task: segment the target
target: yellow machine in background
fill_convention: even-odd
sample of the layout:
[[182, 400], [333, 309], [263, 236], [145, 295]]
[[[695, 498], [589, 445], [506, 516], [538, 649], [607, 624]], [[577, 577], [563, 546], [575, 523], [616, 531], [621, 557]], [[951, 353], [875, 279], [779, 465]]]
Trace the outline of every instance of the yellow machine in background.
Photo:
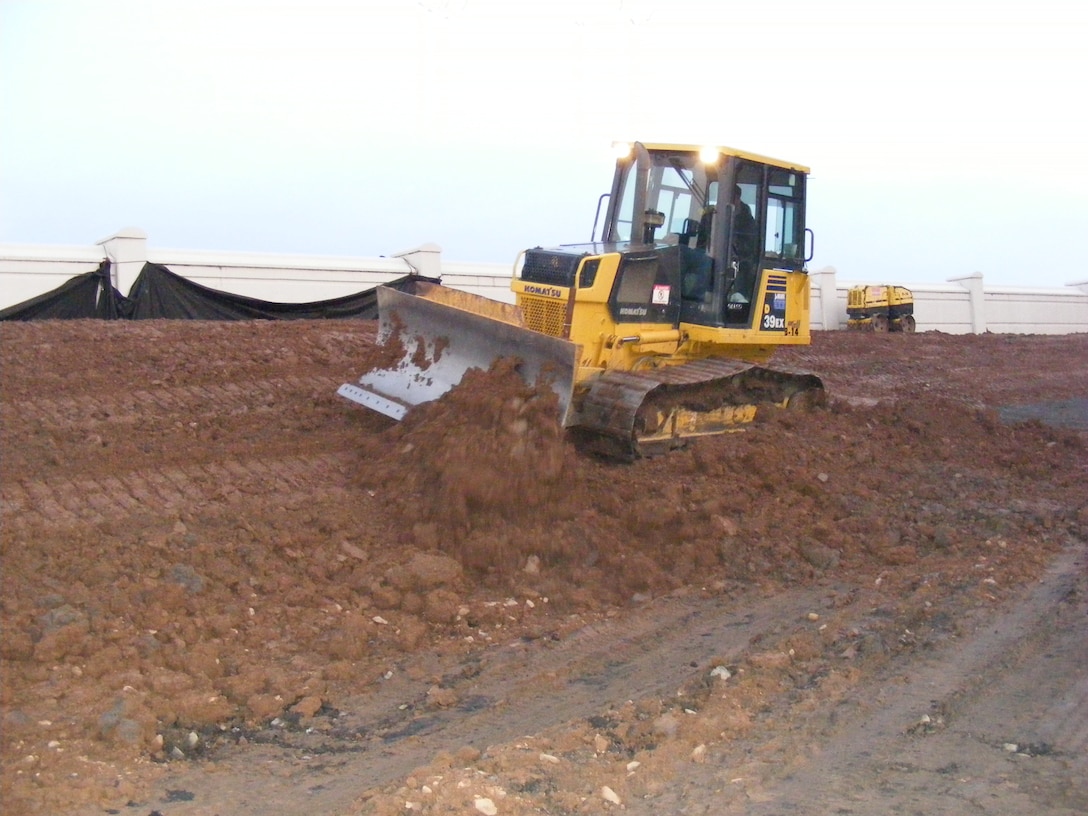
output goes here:
[[917, 324], [913, 314], [914, 301], [912, 291], [904, 287], [889, 285], [861, 285], [852, 287], [848, 292], [847, 307], [848, 320], [847, 325], [849, 329], [879, 332], [897, 332], [914, 333]]
[[547, 381], [558, 396], [563, 423], [593, 448], [625, 459], [682, 443], [685, 438], [727, 431], [752, 418], [759, 404], [791, 405], [823, 400], [823, 385], [816, 375], [765, 367], [777, 346], [807, 344], [810, 339], [805, 214], [807, 167], [729, 148], [634, 143], [619, 154], [599, 241], [594, 233], [589, 243], [526, 250], [519, 258], [511, 285], [515, 307], [417, 280], [405, 290], [379, 288], [380, 340], [404, 350], [397, 366], [365, 373], [358, 383], [342, 385], [339, 394], [399, 420], [411, 406], [437, 398], [473, 367], [486, 369], [498, 357], [518, 357], [526, 381]]

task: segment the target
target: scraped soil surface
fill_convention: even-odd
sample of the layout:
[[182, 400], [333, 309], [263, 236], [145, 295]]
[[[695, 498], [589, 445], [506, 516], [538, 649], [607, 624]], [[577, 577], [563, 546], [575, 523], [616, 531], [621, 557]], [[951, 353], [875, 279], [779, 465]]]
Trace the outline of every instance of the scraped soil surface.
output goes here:
[[2, 791], [3, 813], [156, 816], [304, 814], [827, 814], [1088, 813], [1088, 336], [816, 334], [812, 346], [782, 351], [774, 363], [821, 374], [831, 397], [825, 409], [765, 412], [742, 432], [702, 440], [666, 456], [617, 465], [578, 451], [555, 424], [552, 400], [520, 382], [510, 360], [471, 375], [454, 392], [395, 423], [335, 396], [336, 388], [384, 359], [371, 322], [66, 322], [0, 325]]

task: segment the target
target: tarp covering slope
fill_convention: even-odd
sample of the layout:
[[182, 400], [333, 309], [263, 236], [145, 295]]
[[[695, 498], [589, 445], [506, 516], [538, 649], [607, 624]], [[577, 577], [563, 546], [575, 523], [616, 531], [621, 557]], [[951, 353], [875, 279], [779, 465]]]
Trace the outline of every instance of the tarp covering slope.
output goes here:
[[[111, 286], [108, 261], [103, 263], [98, 270], [74, 278], [50, 292], [0, 311], [0, 320], [31, 320], [93, 318], [106, 319], [186, 319], [219, 320], [274, 319], [374, 319], [378, 317], [376, 287], [339, 298], [303, 303], [279, 303], [217, 291], [183, 278], [162, 265], [146, 262], [126, 298]], [[410, 278], [406, 276], [384, 284], [400, 290]]]

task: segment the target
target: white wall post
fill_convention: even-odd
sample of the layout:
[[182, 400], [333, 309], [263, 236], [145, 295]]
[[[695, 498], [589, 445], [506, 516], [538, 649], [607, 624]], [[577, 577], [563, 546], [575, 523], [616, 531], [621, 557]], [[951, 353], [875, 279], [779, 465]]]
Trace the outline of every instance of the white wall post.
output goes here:
[[392, 256], [403, 259], [409, 266], [414, 274], [438, 279], [441, 275], [441, 249], [436, 243], [426, 243], [414, 249], [396, 253]]
[[815, 285], [819, 293], [820, 307], [819, 318], [820, 322], [819, 328], [823, 330], [837, 330], [840, 326], [840, 316], [838, 312], [838, 304], [836, 270], [833, 266], [828, 266], [810, 273], [810, 281], [815, 277]]
[[103, 248], [112, 268], [111, 271], [112, 285], [126, 297], [147, 260], [147, 234], [141, 229], [134, 227], [127, 227], [115, 234], [96, 243]]
[[976, 272], [968, 276], [957, 278], [950, 278], [949, 281], [957, 283], [968, 290], [971, 319], [972, 332], [976, 334], [986, 333], [985, 295], [983, 281], [983, 276], [981, 272]]

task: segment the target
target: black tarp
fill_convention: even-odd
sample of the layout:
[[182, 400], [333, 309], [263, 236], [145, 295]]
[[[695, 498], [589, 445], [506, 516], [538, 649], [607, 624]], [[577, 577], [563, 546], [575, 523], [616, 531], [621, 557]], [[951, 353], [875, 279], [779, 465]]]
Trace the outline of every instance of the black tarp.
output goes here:
[[103, 261], [97, 269], [74, 277], [55, 289], [33, 298], [0, 311], [0, 320], [28, 321], [32, 320], [97, 318], [102, 319], [115, 319], [127, 317], [127, 299], [112, 286], [108, 261]]
[[193, 319], [216, 320], [269, 319], [377, 318], [376, 289], [329, 300], [295, 304], [270, 302], [248, 297], [221, 292], [187, 280], [159, 264], [145, 263], [130, 292], [129, 298], [133, 304], [132, 319]]
[[[189, 319], [212, 320], [279, 319], [376, 319], [378, 315], [376, 287], [354, 294], [334, 299], [304, 303], [279, 303], [221, 292], [187, 280], [159, 264], [145, 263], [127, 299], [111, 286], [108, 261], [103, 263], [98, 270], [74, 278], [55, 290], [0, 311], [0, 320], [28, 320], [90, 318], [111, 319]], [[401, 289], [419, 277], [406, 276], [383, 285]], [[436, 283], [435, 279], [421, 278]]]

